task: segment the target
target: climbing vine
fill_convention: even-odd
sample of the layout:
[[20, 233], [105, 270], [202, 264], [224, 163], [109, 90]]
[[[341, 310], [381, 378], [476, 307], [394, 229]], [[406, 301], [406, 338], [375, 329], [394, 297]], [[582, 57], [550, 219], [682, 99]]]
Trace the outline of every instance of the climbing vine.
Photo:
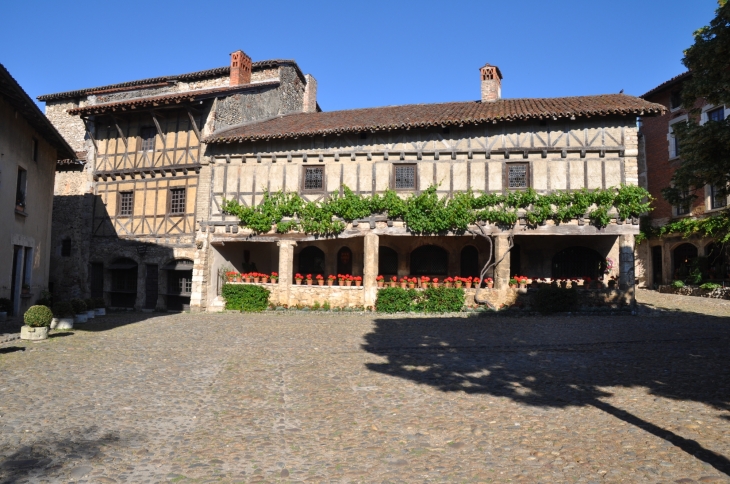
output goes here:
[[[224, 200], [222, 209], [224, 213], [237, 216], [242, 225], [258, 233], [267, 233], [274, 227], [278, 233], [298, 231], [310, 234], [335, 235], [343, 231], [347, 223], [376, 214], [383, 214], [390, 220], [403, 220], [410, 231], [419, 234], [435, 234], [449, 231], [465, 232], [468, 226], [481, 221], [507, 227], [514, 225], [522, 216], [532, 227], [551, 220], [559, 224], [581, 217], [588, 217], [593, 225], [604, 228], [617, 215], [620, 221], [646, 213], [650, 210], [651, 197], [647, 191], [637, 186], [623, 186], [616, 188], [562, 192], [540, 195], [531, 189], [503, 194], [486, 193], [476, 194], [470, 190], [443, 197], [438, 197], [436, 185], [402, 199], [393, 189], [370, 196], [357, 194], [344, 185], [341, 193], [334, 192], [323, 200], [307, 202], [294, 192], [265, 192], [261, 203], [252, 207], [244, 206], [234, 200]], [[616, 215], [610, 212], [614, 207]]]
[[684, 218], [676, 220], [659, 227], [653, 227], [648, 224], [648, 220], [642, 220], [641, 232], [637, 239], [637, 243], [653, 237], [661, 237], [672, 234], [680, 234], [685, 238], [694, 235], [704, 237], [713, 237], [718, 239], [721, 244], [730, 241], [730, 210], [723, 211], [704, 218]]

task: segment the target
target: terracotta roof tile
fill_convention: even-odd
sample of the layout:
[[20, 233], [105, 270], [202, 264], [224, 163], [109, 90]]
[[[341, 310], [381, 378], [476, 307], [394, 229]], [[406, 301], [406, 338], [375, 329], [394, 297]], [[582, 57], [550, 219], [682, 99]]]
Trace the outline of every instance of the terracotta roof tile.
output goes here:
[[665, 110], [664, 106], [623, 94], [553, 98], [530, 98], [504, 99], [488, 103], [476, 101], [435, 104], [420, 104], [312, 113], [298, 113], [286, 115], [267, 120], [234, 127], [214, 133], [203, 141], [210, 143], [227, 143], [251, 140], [285, 138], [355, 132], [434, 127], [549, 118], [563, 118], [617, 115], [625, 116], [662, 114]]
[[689, 70], [662, 83], [641, 96], [642, 99], [646, 99], [647, 97], [672, 86], [690, 77], [691, 73]]
[[[139, 88], [145, 86], [163, 83], [171, 83], [175, 81], [186, 81], [186, 82], [222, 76], [228, 76], [230, 72], [230, 66], [226, 66], [183, 74], [156, 77], [137, 80], [108, 85], [43, 95], [36, 97], [40, 101], [45, 101], [69, 98], [81, 97], [101, 91], [131, 89]], [[282, 65], [293, 65], [304, 82], [304, 76], [294, 60], [280, 59], [273, 59], [271, 60], [258, 61], [252, 63], [252, 71], [261, 70]]]
[[151, 96], [129, 99], [115, 102], [91, 105], [70, 109], [67, 112], [72, 115], [98, 114], [147, 107], [154, 107], [185, 102], [189, 102], [205, 98], [213, 97], [224, 94], [229, 94], [258, 88], [278, 85], [281, 82], [277, 79], [267, 81], [257, 82], [245, 85], [233, 86], [226, 86], [217, 88], [186, 91], [175, 93], [155, 96]]

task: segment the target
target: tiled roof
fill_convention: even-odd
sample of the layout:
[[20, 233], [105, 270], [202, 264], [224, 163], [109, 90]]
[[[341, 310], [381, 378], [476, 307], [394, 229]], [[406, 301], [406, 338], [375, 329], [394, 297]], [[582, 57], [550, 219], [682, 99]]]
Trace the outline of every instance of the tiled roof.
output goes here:
[[641, 98], [645, 99], [650, 96], [658, 92], [668, 88], [683, 81], [691, 76], [691, 72], [689, 70], [662, 83], [641, 96]]
[[71, 159], [75, 158], [75, 154], [73, 150], [62, 136], [18, 83], [10, 74], [4, 66], [0, 63], [0, 96], [7, 100], [43, 138], [57, 150], [57, 155], [59, 159]]
[[110, 112], [132, 110], [138, 108], [162, 106], [172, 104], [179, 104], [183, 102], [189, 102], [219, 95], [278, 85], [281, 82], [278, 79], [236, 86], [228, 86], [216, 88], [200, 90], [193, 90], [163, 95], [143, 97], [108, 103], [84, 106], [79, 108], [69, 109], [68, 113], [72, 115], [101, 114]]
[[[102, 91], [132, 89], [139, 88], [145, 86], [166, 83], [171, 83], [175, 81], [183, 81], [187, 82], [216, 77], [228, 76], [230, 72], [230, 66], [225, 66], [206, 70], [183, 74], [157, 77], [137, 80], [114, 84], [64, 92], [43, 95], [36, 97], [40, 101], [45, 101], [79, 97], [84, 96]], [[280, 59], [273, 59], [271, 60], [258, 61], [252, 63], [252, 71], [262, 70], [283, 65], [290, 65], [294, 66], [300, 78], [304, 81], [304, 76], [294, 60]]]
[[376, 131], [485, 123], [550, 118], [564, 118], [617, 115], [650, 115], [663, 113], [666, 109], [662, 105], [651, 103], [639, 98], [622, 94], [553, 98], [532, 98], [502, 99], [495, 102], [483, 103], [478, 101], [435, 104], [418, 104], [326, 112], [289, 114], [264, 121], [241, 125], [216, 132], [203, 141], [210, 143], [227, 143], [250, 140], [283, 138], [367, 131]]

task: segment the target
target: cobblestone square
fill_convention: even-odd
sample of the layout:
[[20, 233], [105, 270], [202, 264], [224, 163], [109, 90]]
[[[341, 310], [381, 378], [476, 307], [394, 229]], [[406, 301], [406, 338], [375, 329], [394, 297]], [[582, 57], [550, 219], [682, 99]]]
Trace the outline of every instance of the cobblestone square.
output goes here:
[[730, 369], [730, 302], [639, 291], [640, 310], [633, 316], [588, 315], [549, 317], [496, 316], [435, 318], [310, 312], [249, 314], [113, 314], [39, 343], [12, 341], [0, 345], [0, 483], [43, 482], [133, 483], [179, 482], [652, 482], [730, 482]]

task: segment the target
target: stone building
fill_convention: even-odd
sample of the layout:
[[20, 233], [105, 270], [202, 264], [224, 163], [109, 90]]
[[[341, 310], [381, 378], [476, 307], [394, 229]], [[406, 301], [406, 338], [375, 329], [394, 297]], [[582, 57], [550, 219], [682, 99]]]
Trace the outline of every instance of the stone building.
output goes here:
[[58, 297], [104, 297], [112, 307], [183, 309], [190, 304], [193, 264], [199, 250], [194, 241], [198, 225], [196, 213], [208, 213], [201, 194], [209, 191], [210, 170], [205, 158], [206, 146], [201, 140], [215, 131], [232, 126], [296, 112], [315, 112], [318, 108], [316, 98], [316, 82], [312, 76], [303, 74], [293, 60], [274, 60], [254, 62], [240, 50], [231, 54], [230, 66], [173, 76], [166, 76], [40, 96], [46, 104], [46, 115], [79, 154], [80, 162], [59, 164], [55, 189], [51, 280]]
[[[392, 188], [405, 197], [437, 184], [440, 196], [466, 191], [501, 193], [531, 188], [540, 193], [638, 185], [637, 116], [660, 114], [664, 107], [623, 94], [543, 99], [501, 99], [502, 73], [489, 63], [480, 69], [481, 97], [480, 101], [398, 106], [329, 112], [303, 112], [216, 130], [206, 137], [209, 190], [199, 192], [197, 244], [202, 247], [195, 262], [193, 308], [217, 309], [222, 303], [218, 295], [221, 271], [228, 267], [238, 270], [278, 271], [281, 277], [272, 297], [277, 304], [309, 303], [326, 300], [338, 305], [371, 306], [376, 298], [376, 275], [419, 276], [475, 276], [488, 256], [486, 240], [468, 234], [414, 235], [402, 221], [373, 217], [352, 222], [336, 237], [322, 237], [300, 233], [255, 233], [239, 226], [238, 219], [221, 211], [222, 200], [236, 200], [247, 207], [260, 203], [265, 191], [295, 191], [308, 200], [316, 200], [347, 187], [359, 194], [378, 194]], [[493, 238], [495, 255], [502, 260], [494, 270], [495, 288], [490, 293], [495, 302], [508, 300], [507, 282], [511, 275], [521, 274], [536, 278], [599, 277], [608, 258], [616, 262], [609, 276], [620, 276], [621, 286], [633, 296], [634, 237], [639, 231], [638, 221], [615, 220], [601, 230], [581, 219], [557, 225], [551, 222], [533, 228], [522, 221], [509, 228], [488, 225], [487, 230]], [[293, 285], [292, 276], [296, 272], [328, 275], [346, 272], [363, 277], [363, 288], [315, 288]], [[515, 247], [508, 252], [508, 239], [513, 234]]]
[[[642, 116], [640, 134], [642, 138], [645, 176], [642, 182], [655, 199], [654, 209], [648, 216], [650, 223], [656, 227], [681, 218], [708, 216], [728, 208], [728, 197], [716, 195], [716, 188], [711, 186], [700, 187], [695, 200], [688, 197], [687, 202], [678, 206], [672, 206], [662, 196], [661, 191], [671, 185], [672, 176], [681, 162], [681, 149], [671, 127], [677, 123], [685, 122], [693, 115], [681, 106], [681, 92], [683, 83], [693, 74], [686, 72], [663, 83], [641, 96], [644, 100], [662, 105], [667, 109], [662, 115], [649, 117]], [[641, 267], [640, 284], [652, 287], [669, 283], [675, 279], [683, 279], [693, 261], [698, 257], [707, 257], [706, 276], [718, 280], [730, 280], [730, 260], [727, 250], [710, 238], [698, 237], [685, 238], [680, 233], [661, 238], [653, 238], [637, 247], [638, 260]], [[726, 118], [730, 112], [727, 106], [713, 106], [700, 99], [695, 106], [700, 112], [697, 122], [704, 123], [710, 120], [720, 121]]]
[[11, 299], [14, 314], [22, 314], [48, 287], [50, 245], [51, 235], [51, 213], [54, 179], [54, 170], [57, 162], [75, 159], [75, 154], [69, 145], [5, 68], [0, 63], [0, 208], [0, 297]]

